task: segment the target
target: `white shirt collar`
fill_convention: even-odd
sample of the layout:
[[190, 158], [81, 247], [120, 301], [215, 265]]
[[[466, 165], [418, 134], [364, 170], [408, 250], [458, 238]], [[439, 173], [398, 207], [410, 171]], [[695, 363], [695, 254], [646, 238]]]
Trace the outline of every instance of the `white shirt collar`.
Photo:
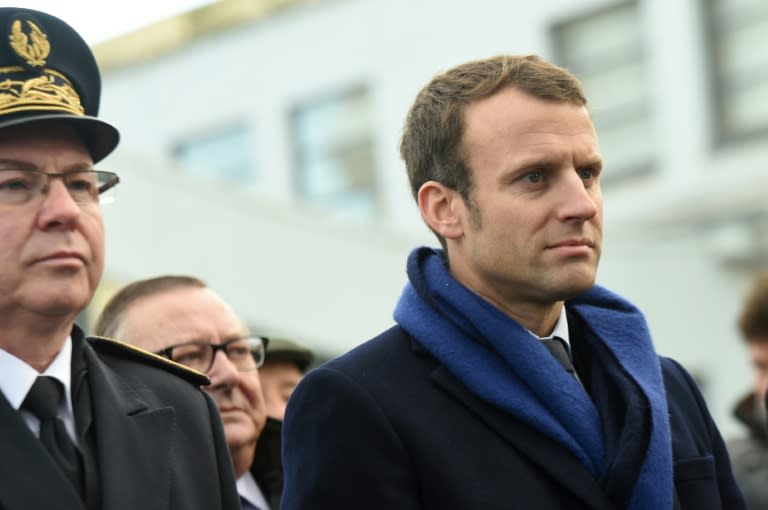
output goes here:
[[569, 347], [570, 345], [568, 323], [565, 305], [562, 305], [560, 315], [556, 324], [550, 335], [540, 337], [529, 330], [528, 330], [532, 335], [541, 340], [556, 337], [561, 338]]
[[[71, 393], [71, 371], [72, 339], [68, 336], [62, 348], [45, 371], [41, 374], [27, 363], [4, 350], [0, 349], [0, 389], [14, 409], [19, 410], [20, 407], [38, 375], [52, 376], [63, 384], [65, 391], [65, 402], [59, 414], [64, 421], [70, 434], [74, 437], [74, 417]], [[37, 425], [31, 426], [35, 432]]]
[[253, 477], [250, 471], [246, 471], [236, 482], [237, 490], [240, 496], [260, 509], [269, 510], [270, 508], [260, 488]]

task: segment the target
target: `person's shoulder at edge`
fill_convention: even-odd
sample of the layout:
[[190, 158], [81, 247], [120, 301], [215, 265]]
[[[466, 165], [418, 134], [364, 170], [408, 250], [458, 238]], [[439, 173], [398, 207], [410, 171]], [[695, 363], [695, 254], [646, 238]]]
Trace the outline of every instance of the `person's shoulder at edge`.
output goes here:
[[121, 341], [105, 337], [95, 336], [88, 336], [86, 339], [91, 347], [100, 355], [108, 355], [127, 360], [132, 361], [159, 368], [182, 378], [195, 386], [202, 386], [210, 384], [210, 380], [207, 375], [158, 355], [135, 346]]

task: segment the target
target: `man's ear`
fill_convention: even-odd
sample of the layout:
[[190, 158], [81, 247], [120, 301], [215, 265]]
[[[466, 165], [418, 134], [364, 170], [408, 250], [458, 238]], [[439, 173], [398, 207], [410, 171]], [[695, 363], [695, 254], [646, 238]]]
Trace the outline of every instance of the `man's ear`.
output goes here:
[[465, 204], [459, 193], [435, 181], [427, 181], [420, 188], [417, 195], [417, 201], [422, 218], [433, 231], [447, 239], [456, 239], [463, 235], [463, 228], [462, 216], [465, 210]]

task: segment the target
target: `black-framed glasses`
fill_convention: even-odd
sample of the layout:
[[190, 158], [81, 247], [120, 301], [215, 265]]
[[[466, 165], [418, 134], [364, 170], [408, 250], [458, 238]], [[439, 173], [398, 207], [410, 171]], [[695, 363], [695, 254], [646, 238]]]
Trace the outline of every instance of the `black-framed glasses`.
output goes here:
[[262, 366], [264, 362], [268, 340], [260, 337], [243, 337], [231, 339], [219, 344], [214, 344], [209, 342], [193, 341], [171, 346], [154, 353], [203, 373], [209, 372], [212, 367], [218, 351], [223, 351], [232, 364], [240, 371], [247, 371], [254, 370]]
[[111, 203], [114, 199], [114, 193], [106, 193], [115, 187], [120, 181], [119, 177], [113, 172], [97, 170], [81, 170], [64, 173], [50, 173], [29, 169], [0, 167], [0, 204], [13, 205], [20, 205], [33, 201], [49, 191], [51, 179], [61, 179], [73, 201], [80, 205], [90, 205]]

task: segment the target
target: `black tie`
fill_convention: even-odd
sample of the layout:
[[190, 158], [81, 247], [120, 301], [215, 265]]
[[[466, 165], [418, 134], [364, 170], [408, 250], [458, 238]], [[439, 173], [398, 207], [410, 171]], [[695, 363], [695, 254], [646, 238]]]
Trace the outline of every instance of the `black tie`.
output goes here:
[[541, 341], [545, 346], [563, 367], [565, 370], [575, 376], [575, 370], [571, 360], [568, 347], [562, 339], [558, 337], [549, 338], [541, 339]]
[[241, 509], [244, 510], [261, 510], [257, 506], [253, 504], [245, 498], [241, 496], [240, 495], [241, 505]]
[[22, 404], [22, 408], [29, 411], [40, 419], [40, 431], [39, 438], [59, 467], [70, 480], [77, 491], [81, 494], [82, 480], [82, 474], [79, 456], [75, 445], [69, 435], [63, 422], [58, 416], [58, 408], [63, 395], [63, 387], [60, 382], [53, 378], [45, 376], [38, 376]]

